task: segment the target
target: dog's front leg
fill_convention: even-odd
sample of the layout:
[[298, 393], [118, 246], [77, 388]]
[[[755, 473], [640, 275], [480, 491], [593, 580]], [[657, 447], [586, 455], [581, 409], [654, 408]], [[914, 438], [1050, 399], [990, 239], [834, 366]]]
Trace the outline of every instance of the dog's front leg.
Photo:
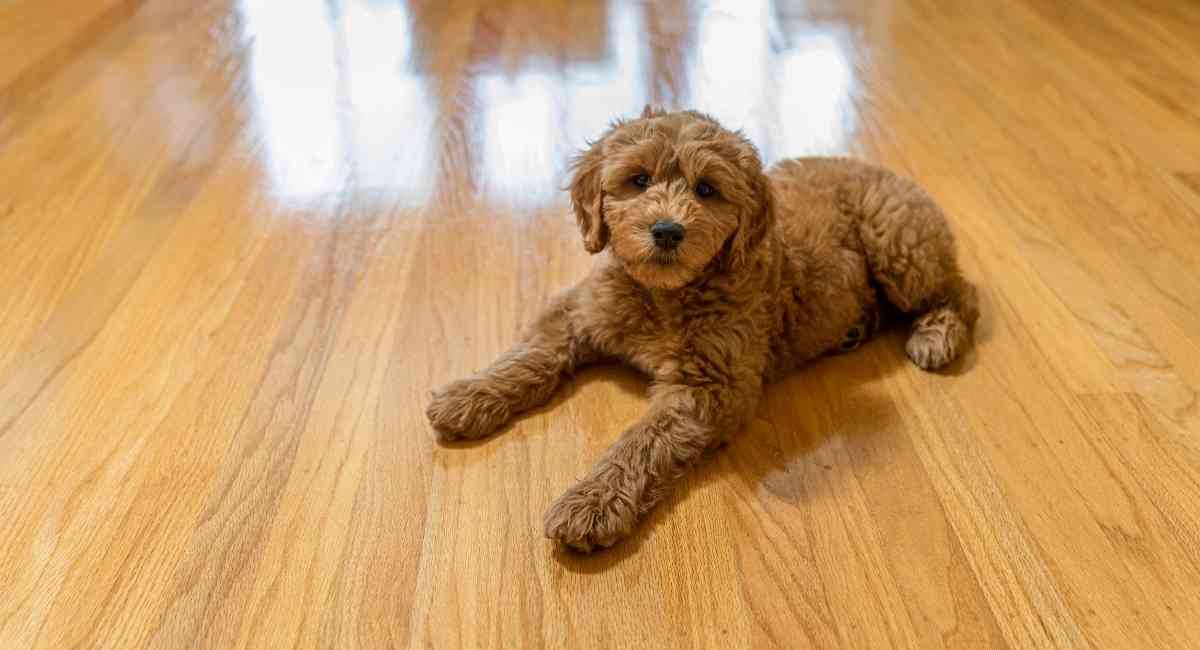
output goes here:
[[576, 313], [578, 293], [577, 288], [555, 299], [523, 335], [521, 341], [483, 371], [471, 377], [453, 382], [435, 391], [426, 413], [439, 439], [478, 438], [492, 433], [520, 412], [542, 405], [550, 399], [565, 374], [595, 358], [595, 351], [577, 331]]
[[649, 412], [621, 436], [583, 481], [572, 488], [552, 505], [545, 517], [545, 535], [575, 550], [589, 551], [597, 547], [607, 547], [629, 534], [639, 518], [665, 497], [677, 479], [699, 460], [706, 449], [716, 446], [741, 428], [757, 402], [761, 389], [761, 379], [754, 379], [737, 386], [708, 384], [702, 387], [659, 385], [654, 388]]

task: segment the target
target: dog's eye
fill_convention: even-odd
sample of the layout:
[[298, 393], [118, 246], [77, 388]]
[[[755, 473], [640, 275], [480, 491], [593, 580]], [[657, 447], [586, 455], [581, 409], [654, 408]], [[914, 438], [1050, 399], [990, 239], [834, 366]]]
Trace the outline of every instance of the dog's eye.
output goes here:
[[643, 188], [649, 187], [651, 180], [650, 176], [646, 174], [639, 174], [635, 176], [630, 180], [637, 186]]
[[699, 182], [695, 188], [695, 193], [701, 197], [710, 197], [716, 194], [716, 188], [705, 182]]

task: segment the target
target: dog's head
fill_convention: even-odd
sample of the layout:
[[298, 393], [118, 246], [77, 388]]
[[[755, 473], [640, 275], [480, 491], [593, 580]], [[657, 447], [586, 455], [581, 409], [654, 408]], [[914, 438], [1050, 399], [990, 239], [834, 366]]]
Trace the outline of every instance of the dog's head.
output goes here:
[[726, 272], [747, 263], [753, 249], [770, 227], [773, 218], [768, 185], [757, 150], [742, 135], [726, 130], [711, 118], [693, 111], [667, 112], [646, 108], [638, 119], [617, 122], [574, 161], [570, 191], [573, 209], [587, 250], [593, 254], [608, 246], [633, 279], [650, 288], [674, 289], [686, 285], [712, 265]]

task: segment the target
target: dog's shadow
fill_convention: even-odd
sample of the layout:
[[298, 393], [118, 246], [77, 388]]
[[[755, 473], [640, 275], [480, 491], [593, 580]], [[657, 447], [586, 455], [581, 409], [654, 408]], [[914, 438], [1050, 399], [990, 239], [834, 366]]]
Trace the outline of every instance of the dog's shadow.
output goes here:
[[[555, 546], [552, 555], [567, 571], [584, 574], [603, 572], [636, 554], [641, 546], [671, 517], [673, 512], [692, 492], [725, 475], [732, 474], [767, 493], [771, 498], [797, 504], [804, 500], [804, 471], [835, 469], [813, 453], [837, 436], [862, 442], [863, 437], [883, 434], [898, 425], [895, 402], [880, 394], [878, 382], [910, 365], [902, 350], [907, 331], [894, 329], [883, 332], [856, 352], [822, 358], [767, 386], [753, 426], [735, 436], [730, 443], [718, 449], [690, 472], [673, 493], [639, 522], [630, 536], [608, 549], [585, 555]], [[973, 350], [943, 370], [941, 374], [958, 375], [973, 363]], [[632, 385], [645, 388], [634, 371], [621, 372], [610, 369], [604, 374], [615, 373], [626, 375], [621, 381], [627, 389]]]

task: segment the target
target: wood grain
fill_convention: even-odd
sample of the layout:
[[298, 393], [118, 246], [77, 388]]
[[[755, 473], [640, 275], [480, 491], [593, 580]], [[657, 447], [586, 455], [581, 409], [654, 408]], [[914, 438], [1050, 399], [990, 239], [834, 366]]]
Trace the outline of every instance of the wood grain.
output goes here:
[[[1200, 648], [1200, 283], [1200, 66], [1200, 5], [1160, 0], [1119, 3], [1025, 0], [963, 5], [926, 0], [757, 2], [245, 0], [11, 0], [0, 6], [0, 450], [0, 648], [549, 647]], [[708, 460], [626, 543], [590, 557], [559, 553], [540, 537], [542, 513], [645, 407], [643, 379], [616, 366], [583, 370], [554, 401], [486, 442], [436, 446], [422, 414], [430, 388], [487, 364], [548, 299], [589, 269], [562, 191], [566, 159], [610, 119], [650, 103], [701, 108], [753, 137], [768, 157], [851, 153], [899, 169], [925, 185], [953, 217], [966, 270], [982, 286], [984, 311], [977, 348], [948, 374], [923, 374], [903, 359], [900, 333], [887, 333], [854, 354], [824, 360], [770, 388], [751, 427]]]

